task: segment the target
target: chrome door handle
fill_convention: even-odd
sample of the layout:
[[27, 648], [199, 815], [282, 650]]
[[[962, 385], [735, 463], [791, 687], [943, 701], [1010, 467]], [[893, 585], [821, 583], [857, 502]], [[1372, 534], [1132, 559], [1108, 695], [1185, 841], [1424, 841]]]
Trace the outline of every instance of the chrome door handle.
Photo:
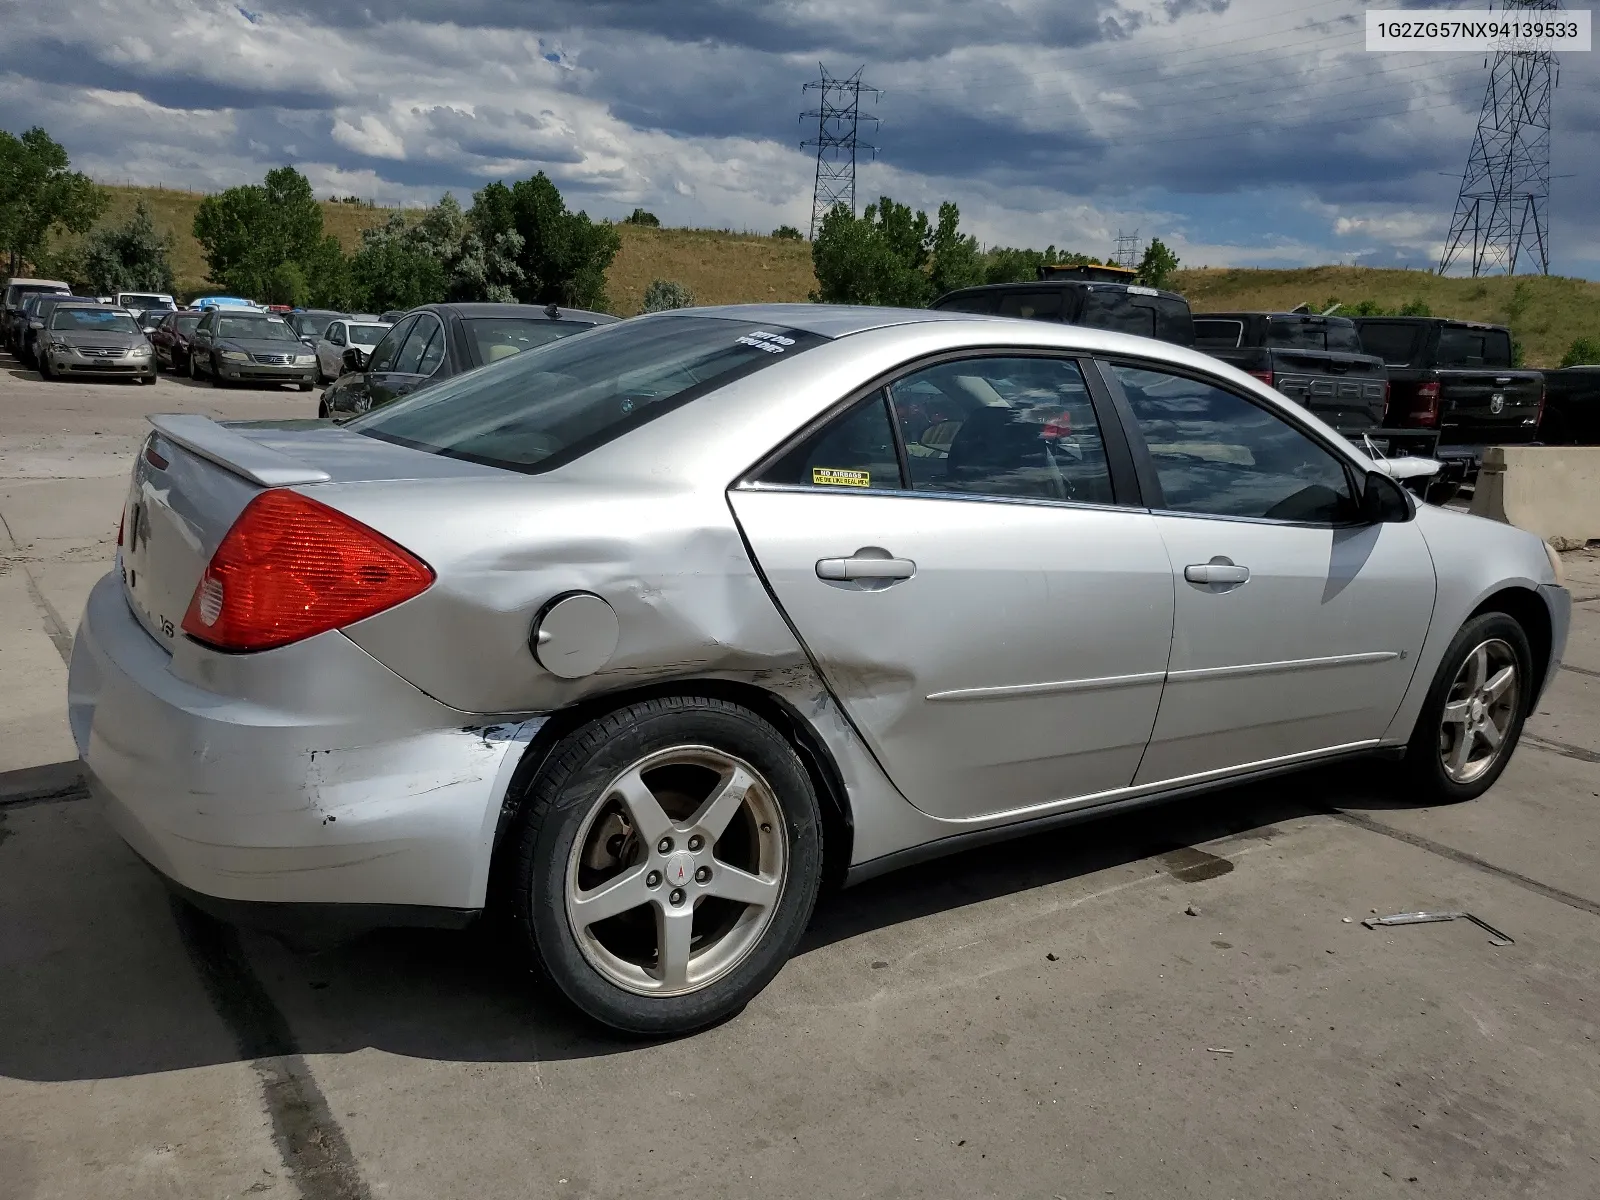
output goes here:
[[1209, 563], [1187, 565], [1184, 571], [1184, 578], [1191, 583], [1204, 584], [1238, 585], [1248, 581], [1250, 574], [1248, 567], [1235, 565], [1225, 560], [1220, 561], [1214, 560]]
[[849, 558], [818, 559], [815, 568], [817, 578], [833, 581], [864, 580], [899, 580], [912, 578], [917, 566], [912, 560], [904, 559], [853, 556]]

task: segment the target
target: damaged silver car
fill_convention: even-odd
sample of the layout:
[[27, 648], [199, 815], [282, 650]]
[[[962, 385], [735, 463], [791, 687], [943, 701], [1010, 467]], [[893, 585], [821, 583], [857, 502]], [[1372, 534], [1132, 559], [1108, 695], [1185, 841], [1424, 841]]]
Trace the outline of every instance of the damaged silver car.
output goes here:
[[594, 329], [465, 374], [349, 422], [215, 422], [197, 415], [158, 417], [133, 469], [114, 570], [92, 591], [73, 650], [69, 719], [90, 780], [127, 842], [194, 903], [247, 921], [356, 914], [363, 922], [461, 925], [494, 904], [513, 914], [538, 972], [592, 1018], [632, 1033], [688, 1032], [733, 1014], [771, 981], [802, 936], [820, 889], [1001, 837], [1355, 755], [1385, 756], [1425, 801], [1471, 799], [1494, 783], [1565, 643], [1570, 604], [1554, 558], [1534, 535], [1417, 502], [1316, 417], [1217, 359], [1161, 342], [1078, 327], [929, 311], [775, 306], [676, 311]]

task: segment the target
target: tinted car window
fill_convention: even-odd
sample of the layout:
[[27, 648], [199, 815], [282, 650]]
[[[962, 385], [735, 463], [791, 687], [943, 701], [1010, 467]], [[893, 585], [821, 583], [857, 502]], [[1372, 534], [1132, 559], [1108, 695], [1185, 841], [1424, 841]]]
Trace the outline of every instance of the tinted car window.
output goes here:
[[473, 318], [463, 321], [469, 339], [474, 345], [479, 363], [488, 363], [538, 347], [593, 327], [589, 323], [530, 318]]
[[1265, 345], [1277, 348], [1327, 349], [1326, 327], [1320, 322], [1312, 322], [1289, 319], [1273, 319], [1269, 324]]
[[1504, 331], [1489, 331], [1485, 334], [1483, 358], [1485, 367], [1512, 367], [1512, 350], [1509, 334]]
[[1057, 321], [1061, 319], [1063, 307], [1063, 292], [1059, 289], [1001, 293], [997, 311], [1001, 315], [1033, 319]]
[[433, 452], [512, 469], [544, 469], [565, 463], [703, 394], [823, 342], [820, 336], [782, 327], [707, 316], [674, 316], [601, 326], [429, 386], [396, 403], [374, 411], [347, 426], [367, 435]]
[[1347, 321], [1328, 322], [1325, 328], [1327, 349], [1331, 351], [1353, 353], [1364, 353], [1363, 347], [1353, 322]]
[[346, 339], [350, 342], [361, 345], [376, 345], [382, 338], [387, 331], [386, 327], [380, 325], [366, 324], [353, 324], [346, 327], [342, 326]]
[[1441, 329], [1436, 355], [1436, 364], [1441, 367], [1469, 367], [1499, 365], [1510, 366], [1509, 344], [1504, 335], [1493, 331], [1476, 330], [1462, 327], [1446, 326]]
[[[442, 326], [435, 323], [434, 331], [424, 348], [417, 369], [418, 375], [431, 376], [440, 367], [445, 356], [445, 336]], [[425, 323], [419, 321], [418, 331], [420, 332]], [[412, 340], [418, 335], [414, 333]]]
[[412, 317], [392, 327], [387, 335], [372, 352], [367, 368], [369, 372], [381, 372], [391, 370], [403, 344], [418, 318]]
[[51, 330], [68, 330], [113, 333], [135, 334], [140, 332], [140, 328], [129, 314], [120, 310], [57, 308], [50, 319]]
[[1085, 294], [1078, 324], [1090, 327], [1150, 337], [1155, 337], [1155, 310], [1152, 305], [1137, 301], [1125, 292], [1113, 289], [1091, 289]]
[[822, 487], [835, 490], [900, 488], [902, 482], [885, 396], [880, 392], [834, 421], [789, 452], [764, 475], [761, 482]]
[[1112, 502], [1110, 477], [1100, 431], [1080, 369], [1075, 362], [1041, 357], [971, 358], [930, 367], [895, 382], [888, 390], [906, 447], [912, 487], [917, 490], [962, 492], [1013, 497], [1101, 503]]
[[1196, 317], [1193, 321], [1196, 343], [1196, 347], [1204, 349], [1226, 349], [1239, 347], [1243, 339], [1244, 325], [1243, 320]]
[[1357, 327], [1362, 348], [1368, 354], [1382, 358], [1387, 365], [1400, 366], [1409, 364], [1413, 358], [1420, 330], [1416, 326], [1389, 324], [1371, 324], [1363, 323]]
[[421, 360], [429, 343], [438, 335], [440, 327], [438, 319], [430, 314], [425, 314], [417, 318], [416, 322], [403, 347], [400, 351], [392, 368], [395, 372], [408, 374], [421, 373]]
[[1276, 414], [1237, 395], [1203, 382], [1139, 368], [1113, 366], [1156, 468], [1168, 511], [1325, 524], [1348, 523], [1357, 512], [1349, 475], [1340, 459]]
[[997, 296], [993, 293], [975, 293], [963, 296], [958, 296], [946, 302], [939, 303], [936, 307], [942, 310], [982, 314], [994, 313]]

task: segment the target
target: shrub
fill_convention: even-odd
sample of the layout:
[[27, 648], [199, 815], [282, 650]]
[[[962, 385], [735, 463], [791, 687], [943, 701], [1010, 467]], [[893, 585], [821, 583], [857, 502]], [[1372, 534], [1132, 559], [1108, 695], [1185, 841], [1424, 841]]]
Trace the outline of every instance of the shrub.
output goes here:
[[804, 239], [800, 231], [795, 226], [784, 224], [776, 228], [771, 235], [774, 239], [799, 241]]
[[1578, 365], [1600, 364], [1600, 337], [1580, 336], [1570, 344], [1560, 362], [1562, 368]]
[[678, 282], [660, 279], [651, 282], [645, 290], [641, 313], [647, 313], [691, 307], [694, 303], [692, 294], [686, 286]]
[[660, 228], [660, 221], [654, 214], [640, 207], [636, 207], [634, 211], [622, 222], [630, 225]]

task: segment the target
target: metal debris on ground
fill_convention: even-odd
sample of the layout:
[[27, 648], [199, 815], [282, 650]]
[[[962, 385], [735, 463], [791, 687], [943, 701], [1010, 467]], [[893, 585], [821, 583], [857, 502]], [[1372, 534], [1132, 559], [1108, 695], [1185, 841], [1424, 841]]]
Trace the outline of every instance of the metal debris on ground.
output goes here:
[[1462, 918], [1478, 926], [1490, 935], [1490, 944], [1497, 946], [1511, 946], [1515, 940], [1471, 913], [1455, 911], [1426, 912], [1418, 911], [1364, 919], [1361, 924], [1370, 929], [1380, 927], [1446, 922]]

